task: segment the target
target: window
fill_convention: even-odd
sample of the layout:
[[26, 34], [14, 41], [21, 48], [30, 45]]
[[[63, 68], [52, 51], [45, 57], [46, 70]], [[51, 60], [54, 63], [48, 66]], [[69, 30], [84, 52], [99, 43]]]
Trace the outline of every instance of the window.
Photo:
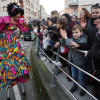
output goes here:
[[2, 0], [2, 2], [3, 2], [7, 0]]
[[74, 2], [77, 2], [77, 0], [74, 0]]
[[28, 13], [28, 9], [26, 7], [26, 13]]
[[7, 7], [5, 5], [3, 8], [3, 11], [7, 11]]
[[31, 4], [32, 9], [33, 8], [33, 4]]
[[26, 0], [26, 4], [28, 5], [28, 0]]
[[32, 17], [29, 17], [29, 21], [31, 18]]
[[33, 15], [33, 11], [31, 11], [32, 16]]
[[0, 6], [0, 11], [1, 13], [2, 9]]
[[23, 3], [23, 0], [19, 0], [19, 3]]
[[29, 10], [29, 14], [31, 14], [30, 8]]
[[36, 16], [36, 12], [34, 12], [34, 16]]
[[28, 1], [28, 5], [30, 6], [30, 1]]
[[28, 10], [28, 15], [30, 12], [28, 8]]

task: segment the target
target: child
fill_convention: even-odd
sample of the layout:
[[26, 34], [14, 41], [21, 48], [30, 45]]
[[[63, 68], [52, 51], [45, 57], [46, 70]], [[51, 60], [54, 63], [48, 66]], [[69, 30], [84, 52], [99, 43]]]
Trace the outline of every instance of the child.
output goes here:
[[[67, 22], [68, 21], [63, 18], [59, 18], [57, 21], [57, 34], [56, 45], [55, 43], [54, 47], [57, 48], [57, 54], [60, 55], [61, 53], [60, 46], [59, 42], [61, 38], [60, 32], [60, 28], [61, 29], [65, 30], [66, 28]], [[62, 63], [60, 62], [61, 60], [59, 56], [56, 56], [56, 61], [53, 61], [54, 64], [55, 62], [55, 66], [56, 64], [54, 71], [53, 76], [52, 74], [51, 86], [54, 87], [56, 86], [56, 80], [55, 75], [56, 75], [62, 71], [58, 69], [56, 66], [60, 67], [62, 67]]]
[[[61, 44], [68, 47], [69, 49], [68, 56], [68, 60], [82, 69], [85, 70], [85, 66], [86, 62], [84, 55], [76, 50], [75, 48], [74, 50], [70, 44], [71, 44], [71, 41], [73, 41], [77, 43], [87, 43], [87, 37], [83, 32], [83, 30], [81, 26], [77, 24], [78, 25], [73, 26], [72, 31], [73, 35], [72, 33], [73, 37], [70, 39], [68, 38], [66, 34], [66, 31], [65, 33], [62, 29], [60, 33], [62, 37], [62, 38], [60, 42]], [[79, 76], [80, 83], [82, 86], [82, 87], [86, 88], [85, 84], [84, 83], [84, 73], [78, 69], [71, 65], [72, 77], [76, 82]], [[73, 86], [70, 90], [72, 93], [75, 92], [78, 87], [73, 81]], [[79, 92], [80, 96], [84, 96], [85, 95], [85, 91], [81, 89], [80, 94]]]
[[[56, 38], [57, 37], [55, 33], [57, 29], [56, 27], [56, 23], [57, 19], [56, 17], [51, 17], [53, 18], [49, 18], [48, 24], [50, 25], [48, 26], [47, 27], [44, 23], [43, 27], [48, 30], [47, 34], [46, 35], [43, 39], [43, 49], [46, 54], [50, 57], [53, 55], [52, 51], [48, 50], [52, 48], [53, 48], [54, 42], [54, 41]], [[46, 60], [46, 57], [43, 59], [41, 60]]]
[[37, 35], [40, 41], [40, 43], [41, 49], [42, 47], [42, 43], [41, 42], [44, 41], [42, 40], [46, 38], [47, 30], [44, 26], [46, 23], [47, 22], [41, 22], [40, 25], [40, 31], [41, 32], [37, 33]]
[[[56, 44], [55, 43], [54, 47], [59, 49], [58, 50], [59, 53], [57, 54], [61, 54], [62, 50], [64, 52], [65, 51], [64, 55], [67, 51], [69, 50], [67, 48], [66, 51], [61, 49], [66, 49], [62, 47], [60, 47], [60, 43], [59, 42], [61, 38], [60, 31], [60, 29], [66, 30], [67, 20], [63, 18], [59, 18], [57, 21], [57, 33], [58, 39], [57, 37]], [[59, 62], [61, 61], [60, 57], [56, 57], [56, 63], [55, 61], [53, 62], [57, 65], [55, 66], [60, 66], [61, 68], [62, 64]], [[60, 48], [58, 48], [58, 47], [59, 47]], [[63, 53], [62, 52], [62, 54], [63, 54]]]
[[51, 34], [49, 34], [50, 42], [49, 40], [51, 48], [53, 48], [54, 44], [54, 43], [57, 39], [58, 35], [57, 37], [57, 29], [56, 24], [57, 18], [55, 17], [53, 17], [49, 19], [49, 25], [48, 30], [51, 31]]

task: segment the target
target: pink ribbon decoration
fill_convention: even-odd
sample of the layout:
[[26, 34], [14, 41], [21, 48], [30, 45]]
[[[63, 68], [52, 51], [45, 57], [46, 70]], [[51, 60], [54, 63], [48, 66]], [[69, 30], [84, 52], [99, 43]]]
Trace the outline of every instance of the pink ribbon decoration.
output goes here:
[[11, 12], [13, 12], [15, 9], [15, 7], [13, 7]]

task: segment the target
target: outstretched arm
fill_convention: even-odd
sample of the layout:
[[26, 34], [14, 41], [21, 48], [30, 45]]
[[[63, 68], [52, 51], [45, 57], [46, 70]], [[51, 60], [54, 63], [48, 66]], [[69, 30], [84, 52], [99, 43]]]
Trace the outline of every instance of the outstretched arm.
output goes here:
[[72, 48], [72, 46], [70, 45], [72, 41], [73, 40], [70, 40], [67, 36], [67, 32], [65, 30], [61, 29], [60, 28], [60, 33], [62, 37], [61, 41], [60, 39], [60, 44], [65, 47]]
[[25, 22], [21, 19], [19, 19], [19, 22], [18, 27], [20, 31], [24, 32], [29, 31], [28, 19], [25, 20]]

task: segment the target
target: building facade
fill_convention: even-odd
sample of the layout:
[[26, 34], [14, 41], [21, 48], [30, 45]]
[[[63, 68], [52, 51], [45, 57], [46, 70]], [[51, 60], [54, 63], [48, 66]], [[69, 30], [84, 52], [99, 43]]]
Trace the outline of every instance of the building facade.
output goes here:
[[47, 20], [47, 19], [49, 16], [46, 11], [42, 5], [40, 5], [40, 19], [42, 20], [43, 19]]
[[33, 19], [34, 15], [33, 9], [34, 10], [33, 4], [33, 0], [22, 0], [23, 4], [21, 4], [20, 0], [19, 3], [21, 5], [23, 5], [24, 13], [25, 18], [32, 19]]
[[34, 19], [40, 19], [40, 0], [33, 0], [34, 12]]
[[79, 16], [79, 14], [82, 8], [85, 8], [90, 11], [92, 9], [90, 9], [93, 4], [100, 3], [100, 0], [65, 0], [65, 13], [69, 13], [71, 15], [75, 15]]
[[7, 13], [7, 4], [11, 3], [10, 2], [9, 0], [0, 0], [0, 4], [1, 2], [0, 7], [0, 17], [5, 16], [9, 15]]
[[0, 7], [0, 17], [9, 15], [7, 13], [7, 5], [13, 2], [15, 2], [19, 5], [24, 9], [24, 17], [30, 19], [36, 18], [39, 19], [40, 17], [40, 3], [39, 5], [40, 1], [38, 0], [0, 0], [0, 4], [1, 2]]

